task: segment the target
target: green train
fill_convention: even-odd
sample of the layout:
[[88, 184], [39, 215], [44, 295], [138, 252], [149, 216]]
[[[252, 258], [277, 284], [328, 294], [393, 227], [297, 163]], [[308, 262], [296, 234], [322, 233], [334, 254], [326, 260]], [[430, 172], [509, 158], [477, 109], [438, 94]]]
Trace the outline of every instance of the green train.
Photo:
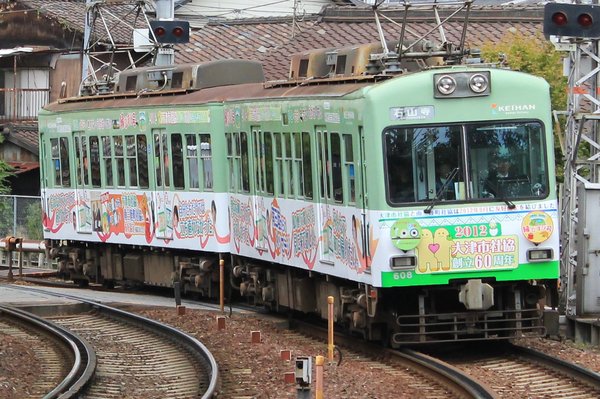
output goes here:
[[559, 267], [559, 236], [549, 86], [542, 78], [487, 65], [403, 66], [392, 72], [352, 65], [331, 69], [330, 59], [317, 51], [294, 57], [290, 81], [265, 82], [260, 63], [226, 59], [197, 65], [141, 68], [120, 73], [113, 94], [64, 99], [46, 106], [39, 115], [42, 193], [45, 239], [63, 274], [80, 283], [135, 284], [171, 287], [178, 281], [186, 292], [215, 298], [219, 293], [219, 262], [224, 260], [228, 287], [255, 304], [279, 310], [293, 310], [327, 317], [327, 297], [333, 295], [336, 323], [371, 340], [383, 340], [395, 346], [411, 343], [498, 339], [544, 334], [543, 314], [555, 305]]

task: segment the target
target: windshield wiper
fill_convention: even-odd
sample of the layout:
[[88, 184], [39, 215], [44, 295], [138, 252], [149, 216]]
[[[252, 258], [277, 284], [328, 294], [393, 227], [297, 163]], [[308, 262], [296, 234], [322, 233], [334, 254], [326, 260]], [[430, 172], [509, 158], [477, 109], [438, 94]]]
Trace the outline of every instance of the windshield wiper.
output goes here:
[[488, 180], [487, 184], [488, 184], [493, 188], [496, 193], [501, 193], [498, 197], [500, 200], [507, 204], [509, 210], [510, 209], [515, 209], [516, 205], [506, 197], [504, 187], [501, 191], [497, 184], [494, 183]]
[[449, 174], [446, 178], [446, 180], [439, 189], [436, 193], [435, 197], [434, 198], [424, 211], [424, 213], [430, 214], [433, 208], [439, 199], [440, 195], [444, 192], [449, 184], [453, 181], [454, 177], [458, 174], [459, 168], [460, 167], [455, 167]]

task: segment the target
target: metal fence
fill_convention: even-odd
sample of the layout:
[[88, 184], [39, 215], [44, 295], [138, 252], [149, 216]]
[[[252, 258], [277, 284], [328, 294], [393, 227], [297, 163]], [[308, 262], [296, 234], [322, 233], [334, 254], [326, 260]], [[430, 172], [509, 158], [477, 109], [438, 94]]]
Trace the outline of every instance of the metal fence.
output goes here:
[[[27, 241], [43, 241], [43, 231], [41, 201], [40, 197], [0, 195], [0, 240], [6, 237], [11, 236], [22, 238]], [[44, 252], [27, 251], [19, 255], [18, 251], [9, 252], [5, 250], [0, 250], [0, 267], [6, 267], [9, 263], [9, 256], [12, 256], [12, 264], [16, 271], [20, 255], [23, 268], [33, 267], [38, 268], [56, 269], [56, 264], [47, 260]]]
[[41, 197], [0, 195], [0, 238], [10, 236], [21, 237], [28, 240], [43, 240], [43, 234]]

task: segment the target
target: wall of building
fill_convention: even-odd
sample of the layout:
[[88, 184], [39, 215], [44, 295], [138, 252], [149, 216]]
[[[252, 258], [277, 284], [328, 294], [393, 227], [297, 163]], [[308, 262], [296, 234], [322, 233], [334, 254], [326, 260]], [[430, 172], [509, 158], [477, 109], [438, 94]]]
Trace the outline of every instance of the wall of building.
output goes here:
[[248, 18], [267, 17], [290, 16], [294, 14], [294, 6], [296, 2], [298, 15], [307, 14], [314, 14], [319, 12], [323, 6], [331, 5], [331, 1], [326, 0], [296, 1], [292, 0], [277, 2], [265, 0], [218, 0], [214, 1], [200, 0], [193, 0], [174, 11], [176, 15], [194, 15], [215, 18]]

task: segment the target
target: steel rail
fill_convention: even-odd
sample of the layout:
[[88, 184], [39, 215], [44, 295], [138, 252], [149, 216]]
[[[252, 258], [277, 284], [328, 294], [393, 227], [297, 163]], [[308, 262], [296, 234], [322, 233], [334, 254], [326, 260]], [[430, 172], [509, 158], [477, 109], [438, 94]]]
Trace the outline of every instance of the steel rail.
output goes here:
[[117, 318], [136, 325], [147, 328], [149, 327], [155, 331], [160, 333], [174, 342], [188, 349], [191, 355], [207, 366], [208, 381], [208, 386], [201, 399], [208, 399], [213, 397], [217, 392], [219, 380], [218, 366], [214, 357], [207, 347], [194, 337], [177, 329], [148, 318], [82, 298], [73, 295], [58, 293], [27, 287], [18, 287], [18, 289], [69, 299], [87, 304], [95, 310], [110, 317]]
[[94, 375], [97, 362], [95, 351], [87, 342], [68, 330], [50, 321], [16, 308], [2, 305], [0, 305], [0, 312], [28, 325], [32, 326], [37, 330], [41, 330], [48, 334], [53, 338], [62, 343], [71, 350], [74, 360], [72, 368], [64, 379], [53, 389], [44, 396], [44, 399], [52, 399], [56, 398], [65, 399], [75, 397], [88, 385]]
[[[372, 354], [377, 353], [386, 354], [391, 357], [398, 359], [398, 361], [410, 363], [412, 368], [423, 373], [434, 374], [433, 380], [437, 374], [447, 381], [447, 383], [441, 383], [449, 387], [460, 397], [479, 399], [498, 399], [497, 393], [491, 388], [458, 369], [438, 359], [410, 349], [402, 349], [398, 350], [386, 348], [372, 343], [367, 342], [345, 334], [335, 333], [335, 339], [336, 347], [340, 345], [354, 350]], [[293, 329], [326, 341], [328, 331], [321, 327], [293, 319]]]
[[523, 356], [552, 369], [556, 370], [565, 375], [584, 383], [592, 388], [600, 390], [600, 374], [574, 363], [569, 362], [549, 355], [534, 349], [521, 346], [520, 345], [510, 344], [509, 348], [517, 354]]

